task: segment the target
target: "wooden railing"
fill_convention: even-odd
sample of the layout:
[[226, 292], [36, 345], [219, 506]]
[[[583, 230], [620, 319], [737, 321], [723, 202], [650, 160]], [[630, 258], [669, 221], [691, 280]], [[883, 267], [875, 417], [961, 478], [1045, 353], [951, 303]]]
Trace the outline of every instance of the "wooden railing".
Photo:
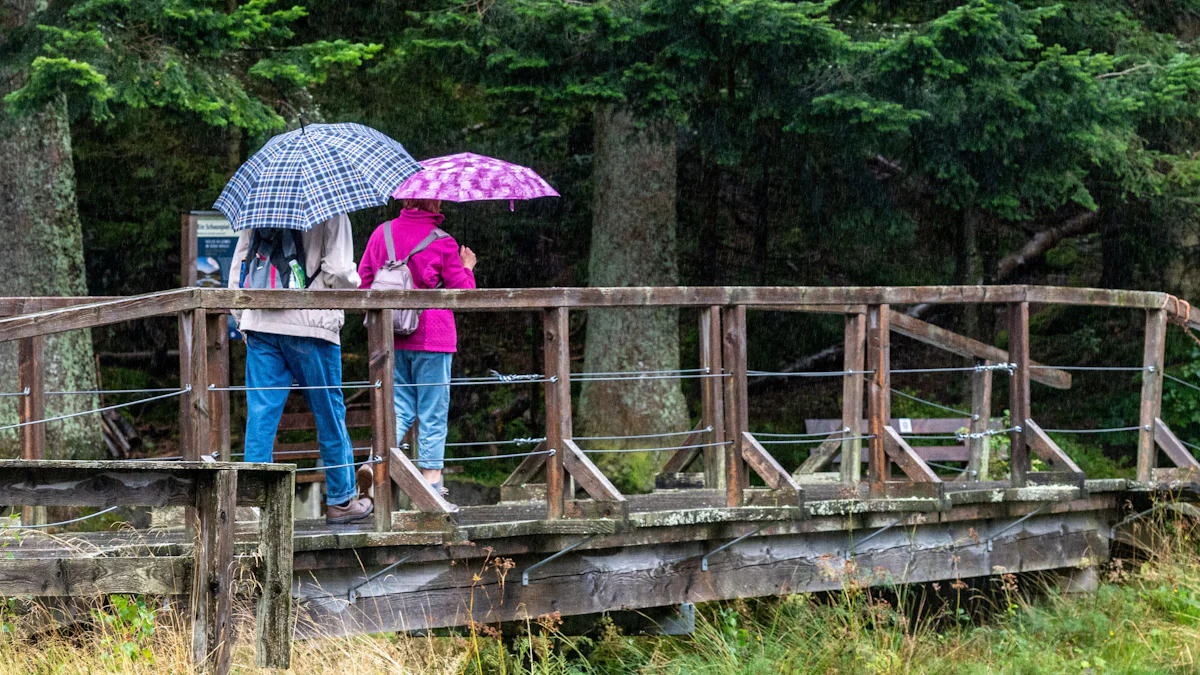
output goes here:
[[[21, 406], [22, 420], [37, 420], [42, 413], [37, 356], [43, 335], [177, 313], [180, 323], [180, 383], [193, 388], [181, 396], [180, 441], [184, 459], [195, 460], [206, 454], [226, 460], [230, 454], [228, 393], [207, 388], [228, 383], [228, 345], [224, 342], [226, 312], [241, 309], [340, 309], [367, 313], [370, 380], [383, 385], [372, 391], [372, 451], [381, 461], [375, 466], [374, 491], [377, 505], [388, 505], [394, 482], [420, 511], [445, 514], [449, 506], [425, 483], [397, 445], [392, 396], [393, 359], [390, 311], [405, 308], [443, 308], [458, 311], [541, 311], [544, 317], [546, 420], [545, 491], [548, 518], [621, 512], [624, 499], [573, 441], [567, 320], [569, 311], [603, 307], [675, 306], [700, 308], [701, 364], [724, 377], [704, 381], [702, 429], [711, 443], [727, 443], [702, 452], [708, 486], [721, 486], [728, 506], [746, 504], [749, 471], [759, 474], [777, 500], [798, 501], [803, 489], [749, 432], [745, 318], [748, 309], [833, 313], [846, 316], [842, 421], [850, 431], [840, 443], [840, 482], [859, 485], [861, 436], [868, 437], [867, 493], [878, 496], [940, 492], [943, 482], [891, 424], [890, 334], [896, 332], [984, 363], [1013, 363], [1009, 405], [1015, 429], [1011, 433], [1011, 485], [1083, 479], [1076, 466], [1034, 422], [1030, 402], [1030, 381], [1069, 387], [1070, 375], [1060, 370], [1032, 368], [1029, 352], [1029, 308], [1031, 304], [1079, 305], [1144, 310], [1147, 316], [1138, 448], [1138, 479], [1145, 482], [1191, 479], [1200, 467], [1160, 419], [1164, 336], [1169, 319], [1199, 329], [1187, 303], [1165, 293], [1024, 286], [939, 286], [931, 287], [751, 287], [573, 288], [391, 291], [258, 291], [187, 289], [116, 299], [0, 299], [0, 313], [16, 314], [0, 320], [0, 341], [21, 341], [23, 385], [31, 389]], [[893, 304], [1005, 304], [1010, 345], [1008, 352], [893, 311]], [[990, 417], [990, 371], [980, 371], [973, 383], [981, 432]], [[22, 458], [44, 457], [44, 437], [35, 424], [22, 429]], [[566, 489], [568, 475], [591, 495], [591, 500], [569, 500]], [[390, 508], [376, 508], [375, 529], [384, 531], [393, 527]], [[1052, 465], [1051, 472], [1031, 472], [1030, 450]], [[983, 461], [986, 439], [971, 439], [972, 464]], [[1159, 448], [1177, 465], [1169, 470], [1155, 466]], [[517, 470], [523, 477], [540, 468], [534, 459]], [[668, 463], [679, 467], [691, 458], [679, 455]], [[893, 464], [901, 469], [904, 478], [891, 476]]]

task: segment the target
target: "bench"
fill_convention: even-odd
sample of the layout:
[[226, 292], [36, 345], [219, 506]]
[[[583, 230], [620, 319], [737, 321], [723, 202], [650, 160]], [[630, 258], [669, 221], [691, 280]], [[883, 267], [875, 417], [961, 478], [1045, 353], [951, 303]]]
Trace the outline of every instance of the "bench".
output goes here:
[[[920, 435], [952, 436], [970, 427], [971, 422], [970, 418], [893, 418], [889, 424], [903, 436], [914, 435], [909, 441], [914, 443], [920, 441]], [[939, 445], [913, 445], [913, 449], [923, 460], [938, 462], [969, 462], [969, 449], [965, 440], [948, 445], [941, 444], [949, 441], [938, 439]], [[807, 433], [827, 433], [831, 435], [840, 431], [843, 427], [841, 419], [805, 419], [805, 428]], [[991, 419], [987, 428], [993, 431], [1002, 430], [1002, 420]], [[867, 461], [868, 450], [864, 442], [862, 453], [862, 461]], [[830, 461], [840, 464], [840, 454], [835, 454]], [[867, 421], [863, 420], [861, 428], [865, 431], [868, 427]]]

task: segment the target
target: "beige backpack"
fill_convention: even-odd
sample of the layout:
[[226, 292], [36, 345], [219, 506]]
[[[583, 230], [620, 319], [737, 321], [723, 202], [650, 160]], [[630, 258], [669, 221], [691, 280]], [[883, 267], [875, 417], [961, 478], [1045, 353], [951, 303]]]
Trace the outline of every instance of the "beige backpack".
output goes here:
[[[411, 290], [415, 288], [409, 264], [413, 256], [421, 252], [438, 239], [450, 237], [448, 233], [436, 227], [401, 260], [397, 260], [391, 222], [384, 224], [385, 241], [388, 255], [388, 262], [377, 271], [371, 285], [371, 289], [386, 290]], [[419, 318], [422, 310], [411, 309], [393, 310], [393, 324], [394, 332], [399, 335], [409, 335], [416, 331], [419, 324]]]

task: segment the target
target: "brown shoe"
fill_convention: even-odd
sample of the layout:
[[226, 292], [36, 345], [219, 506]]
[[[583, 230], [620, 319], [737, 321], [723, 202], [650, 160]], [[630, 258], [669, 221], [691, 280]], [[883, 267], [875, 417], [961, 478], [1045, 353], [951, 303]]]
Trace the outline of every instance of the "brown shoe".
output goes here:
[[373, 486], [374, 480], [374, 474], [373, 465], [365, 464], [359, 467], [356, 472], [356, 477], [357, 487], [360, 497], [367, 498], [370, 490]]
[[368, 498], [353, 499], [343, 506], [333, 505], [327, 505], [326, 520], [327, 524], [344, 524], [359, 521], [372, 515], [374, 508], [373, 502]]

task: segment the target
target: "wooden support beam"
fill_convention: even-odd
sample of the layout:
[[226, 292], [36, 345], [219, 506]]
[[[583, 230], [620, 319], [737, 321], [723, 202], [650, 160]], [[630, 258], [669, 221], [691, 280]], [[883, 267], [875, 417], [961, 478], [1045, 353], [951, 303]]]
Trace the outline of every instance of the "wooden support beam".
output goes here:
[[746, 468], [742, 453], [742, 447], [745, 441], [742, 433], [748, 430], [748, 409], [746, 315], [746, 306], [737, 305], [724, 308], [722, 317], [723, 335], [723, 353], [722, 360], [729, 377], [721, 378], [723, 382], [725, 437], [730, 443], [724, 447], [727, 506], [738, 506], [742, 504], [744, 490], [747, 484]]
[[180, 396], [179, 449], [185, 461], [198, 461], [201, 455], [208, 453], [211, 447], [210, 438], [212, 419], [209, 404], [208, 380], [209, 370], [207, 358], [208, 354], [207, 321], [205, 310], [198, 309], [178, 313], [178, 338], [180, 354], [180, 388], [191, 387], [191, 391]]
[[237, 470], [219, 469], [203, 476], [196, 496], [197, 540], [194, 546], [194, 566], [191, 599], [193, 660], [204, 672], [223, 675], [229, 672], [231, 651], [235, 635], [232, 619], [235, 508], [237, 496]]
[[[222, 313], [208, 313], [206, 334], [207, 342], [207, 383], [220, 388], [228, 387], [230, 383], [230, 373], [228, 321], [229, 315]], [[230, 420], [230, 393], [226, 391], [208, 391], [208, 405], [210, 424], [208, 453], [224, 462], [230, 461], [231, 455]]]
[[293, 554], [295, 473], [271, 475], [265, 483], [264, 504], [261, 509], [259, 550], [260, 560], [258, 579], [261, 589], [256, 618], [256, 660], [258, 667], [287, 669], [291, 666]]
[[396, 419], [394, 405], [394, 339], [392, 309], [368, 311], [367, 320], [369, 361], [368, 366], [368, 378], [370, 382], [379, 382], [381, 386], [370, 390], [372, 418], [372, 434], [371, 439], [373, 455], [383, 460], [374, 465], [374, 479], [372, 488], [374, 504], [374, 526], [377, 533], [391, 530], [392, 491], [391, 480], [395, 472], [388, 464], [395, 460], [392, 451], [397, 445]]
[[[861, 479], [861, 464], [860, 457], [862, 445], [862, 424], [864, 393], [865, 347], [866, 333], [866, 314], [862, 313], [849, 313], [845, 315], [844, 336], [843, 384], [842, 413], [843, 439], [840, 444], [842, 457], [840, 470], [842, 483], [857, 484]], [[826, 444], [822, 444], [810, 457], [817, 454]]]
[[[1010, 412], [1012, 420], [1024, 420], [1032, 417], [1030, 412], [1029, 347], [1029, 302], [1018, 302], [1010, 305], [1008, 321], [1010, 362], [1016, 364], [1010, 385]], [[1025, 476], [1030, 470], [1030, 460], [1028, 438], [1025, 428], [1015, 424], [1022, 430], [1010, 432], [1010, 455], [1011, 479], [1014, 487], [1023, 487], [1025, 483]]]
[[601, 501], [624, 502], [625, 498], [575, 443], [570, 438], [564, 438], [562, 442], [563, 454], [562, 460], [565, 468], [594, 500]]
[[1160, 416], [1164, 366], [1165, 338], [1167, 323], [1166, 311], [1161, 309], [1147, 310], [1145, 332], [1139, 424], [1137, 465], [1137, 479], [1144, 482], [1150, 480], [1157, 463], [1158, 448], [1155, 443], [1155, 434], [1154, 421]]
[[1031, 448], [1042, 460], [1051, 465], [1052, 469], [1083, 475], [1082, 470], [1032, 419], [1026, 419], [1023, 425]]
[[886, 488], [885, 482], [890, 478], [890, 467], [886, 446], [886, 430], [890, 416], [891, 401], [890, 382], [890, 308], [886, 305], [872, 305], [868, 308], [866, 329], [867, 349], [867, 370], [873, 371], [870, 376], [867, 395], [868, 416], [869, 452], [868, 470], [872, 493], [881, 495]]
[[453, 511], [453, 507], [424, 479], [416, 465], [402, 452], [397, 448], [389, 449], [390, 461], [387, 465], [390, 471], [390, 478], [411, 501], [418, 510], [428, 513], [449, 513]]
[[168, 596], [185, 594], [190, 590], [193, 559], [187, 556], [157, 556], [151, 557], [24, 558], [0, 559], [0, 596], [80, 597], [94, 597], [111, 594], [144, 594]]
[[[502, 483], [502, 487], [512, 487], [527, 484], [533, 479], [546, 463], [547, 456], [543, 454], [533, 454], [525, 457], [509, 477]], [[544, 452], [546, 447], [545, 441], [541, 441], [533, 448], [532, 452], [539, 453]]]
[[[797, 477], [818, 472], [830, 462], [834, 456], [843, 453], [842, 463], [845, 464], [844, 447], [845, 443], [843, 431], [839, 430], [831, 433], [827, 439], [815, 447], [803, 463], [798, 468], [792, 476]], [[861, 465], [861, 455], [862, 451], [861, 444], [858, 449]], [[846, 471], [842, 471], [838, 475], [844, 475]]]
[[[18, 345], [18, 388], [26, 394], [18, 398], [19, 422], [24, 423], [45, 419], [45, 391], [44, 336], [21, 338]], [[19, 429], [20, 458], [26, 460], [45, 460], [46, 446], [46, 424], [30, 424]], [[45, 506], [22, 505], [22, 524], [42, 524], [47, 523]]]
[[764, 481], [771, 488], [775, 490], [783, 490], [796, 494], [798, 498], [802, 493], [801, 487], [767, 450], [760, 444], [750, 432], [744, 430], [742, 450], [744, 458], [748, 464]]
[[1154, 418], [1154, 438], [1157, 445], [1178, 468], [1200, 471], [1200, 463], [1160, 418]]
[[564, 516], [565, 482], [563, 457], [565, 453], [565, 440], [572, 437], [573, 431], [570, 383], [569, 326], [569, 311], [567, 307], [556, 307], [545, 311], [543, 316], [545, 377], [554, 380], [545, 384], [545, 412], [546, 448], [556, 451], [546, 459], [546, 483], [547, 517], [552, 520]]
[[[988, 480], [990, 457], [990, 438], [978, 435], [988, 431], [991, 420], [991, 411], [993, 370], [978, 370], [971, 374], [971, 384], [972, 388], [971, 405], [972, 417], [968, 428], [970, 433], [976, 435], [967, 439], [966, 443], [969, 455], [968, 474], [975, 482]], [[976, 359], [977, 366], [987, 366], [992, 363], [985, 359]]]
[[660, 474], [672, 474], [681, 472], [702, 454], [700, 448], [691, 448], [685, 447], [701, 443], [701, 439], [710, 436], [707, 432], [701, 433], [704, 423], [703, 418], [700, 423], [695, 426], [679, 445], [684, 447], [674, 451], [659, 471]]
[[[700, 344], [701, 366], [709, 369], [710, 375], [723, 373], [723, 335], [721, 323], [721, 308], [717, 306], [700, 309]], [[707, 436], [707, 443], [722, 443], [726, 440], [724, 410], [724, 378], [711, 377], [701, 380], [701, 427], [711, 427], [712, 431]], [[719, 445], [703, 449], [705, 484], [711, 488], [725, 487], [726, 469], [724, 448]]]
[[0, 343], [38, 335], [45, 335], [80, 329], [92, 328], [156, 316], [168, 315], [200, 308], [199, 289], [187, 288], [77, 305], [69, 305], [61, 308], [16, 316], [0, 320]]
[[[1010, 361], [1008, 352], [988, 344], [945, 329], [900, 312], [894, 312], [891, 317], [891, 330], [914, 340], [937, 347], [946, 351], [968, 357], [998, 363], [1006, 363]], [[1033, 381], [1058, 389], [1070, 389], [1072, 385], [1072, 378], [1069, 372], [1057, 369], [1039, 368], [1031, 371], [1030, 377]], [[1031, 361], [1031, 366], [1041, 366], [1042, 364]]]
[[883, 430], [886, 450], [890, 458], [897, 464], [910, 480], [917, 482], [927, 482], [938, 483], [943, 482], [892, 426], [884, 426]]

